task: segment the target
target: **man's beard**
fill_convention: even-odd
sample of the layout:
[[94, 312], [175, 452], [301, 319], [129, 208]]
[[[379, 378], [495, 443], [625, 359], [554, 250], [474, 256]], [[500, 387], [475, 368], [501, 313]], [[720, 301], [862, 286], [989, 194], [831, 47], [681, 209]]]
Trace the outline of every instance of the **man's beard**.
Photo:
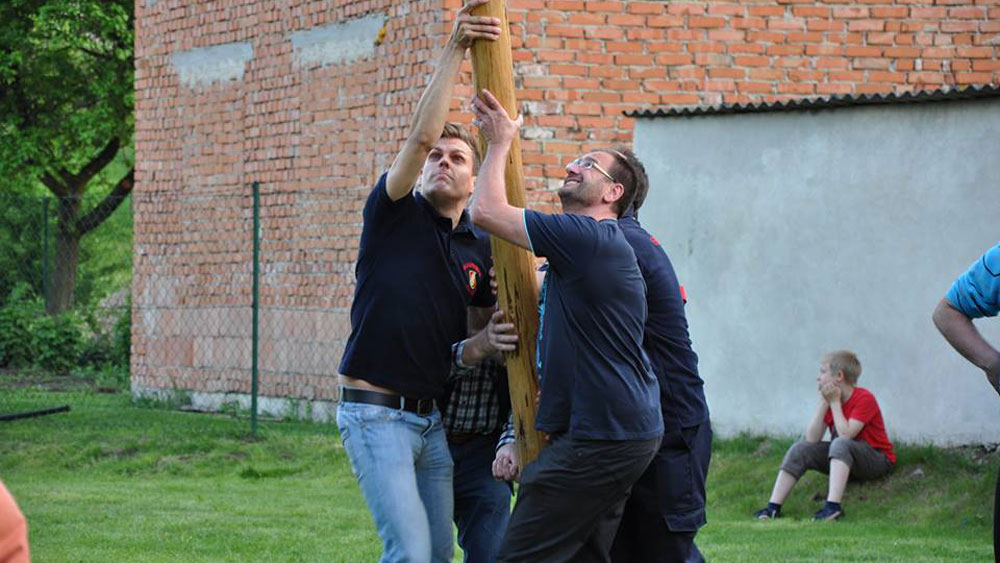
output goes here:
[[592, 203], [589, 198], [591, 189], [591, 186], [587, 186], [578, 181], [576, 188], [568, 188], [565, 184], [556, 192], [562, 204], [563, 212], [570, 212], [588, 207]]

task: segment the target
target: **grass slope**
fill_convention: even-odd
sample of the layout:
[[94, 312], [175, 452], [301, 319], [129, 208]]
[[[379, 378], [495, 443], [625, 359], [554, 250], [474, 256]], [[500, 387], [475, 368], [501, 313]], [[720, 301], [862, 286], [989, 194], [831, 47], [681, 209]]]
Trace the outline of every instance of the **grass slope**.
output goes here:
[[[54, 393], [10, 388], [0, 390], [0, 412], [6, 413], [70, 403], [72, 412], [0, 424], [0, 473], [29, 519], [33, 556], [39, 561], [376, 561], [380, 552], [379, 543], [333, 426], [298, 422], [262, 423], [259, 440], [250, 440], [246, 419], [179, 412], [135, 405], [125, 396], [96, 395], [81, 390]], [[744, 436], [716, 443], [709, 483], [709, 523], [699, 534], [698, 544], [711, 561], [987, 561], [991, 554], [991, 505], [997, 458], [981, 449], [946, 450], [923, 446], [899, 447], [899, 466], [892, 478], [873, 484], [849, 486], [844, 502], [848, 518], [834, 524], [814, 524], [809, 520], [825, 494], [825, 476], [807, 474], [784, 507], [785, 518], [772, 522], [755, 522], [749, 515], [765, 503], [777, 466], [791, 440]], [[919, 467], [923, 476], [910, 476]]]

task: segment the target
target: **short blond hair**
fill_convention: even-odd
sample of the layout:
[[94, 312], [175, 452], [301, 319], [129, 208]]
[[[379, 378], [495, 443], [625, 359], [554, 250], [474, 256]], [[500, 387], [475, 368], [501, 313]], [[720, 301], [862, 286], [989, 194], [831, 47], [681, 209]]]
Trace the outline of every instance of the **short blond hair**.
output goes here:
[[828, 363], [831, 373], [835, 376], [837, 372], [843, 372], [846, 382], [853, 385], [857, 382], [862, 372], [862, 366], [856, 354], [849, 350], [837, 350], [828, 353], [824, 356], [824, 360]]

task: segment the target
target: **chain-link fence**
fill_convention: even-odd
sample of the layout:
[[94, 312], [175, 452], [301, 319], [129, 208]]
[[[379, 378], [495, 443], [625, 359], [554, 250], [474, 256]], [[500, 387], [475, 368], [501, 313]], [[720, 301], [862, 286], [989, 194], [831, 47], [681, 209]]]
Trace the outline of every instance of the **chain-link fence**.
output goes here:
[[[132, 396], [134, 403], [230, 414], [253, 433], [258, 417], [331, 420], [336, 393], [336, 369], [348, 331], [361, 198], [346, 197], [342, 189], [314, 189], [291, 193], [273, 185], [255, 191], [255, 185], [229, 189], [186, 189], [181, 193], [136, 193], [119, 202], [65, 201], [56, 197], [6, 195], [0, 203], [0, 385], [10, 391], [0, 395], [0, 416], [16, 416], [61, 405], [59, 392], [73, 391], [72, 401], [86, 401], [88, 394], [115, 393]], [[85, 222], [100, 216], [99, 225]]]

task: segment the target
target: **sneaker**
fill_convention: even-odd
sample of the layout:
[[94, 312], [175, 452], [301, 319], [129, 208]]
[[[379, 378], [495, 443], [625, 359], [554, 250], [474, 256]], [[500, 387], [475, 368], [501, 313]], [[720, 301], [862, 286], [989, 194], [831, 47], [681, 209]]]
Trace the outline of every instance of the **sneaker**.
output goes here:
[[841, 507], [840, 509], [833, 507], [825, 506], [815, 513], [813, 520], [817, 522], [822, 521], [826, 521], [828, 522], [837, 520], [845, 515], [845, 513]]
[[781, 510], [780, 506], [776, 508], [765, 507], [757, 511], [754, 515], [756, 519], [761, 520], [772, 520], [781, 517]]

